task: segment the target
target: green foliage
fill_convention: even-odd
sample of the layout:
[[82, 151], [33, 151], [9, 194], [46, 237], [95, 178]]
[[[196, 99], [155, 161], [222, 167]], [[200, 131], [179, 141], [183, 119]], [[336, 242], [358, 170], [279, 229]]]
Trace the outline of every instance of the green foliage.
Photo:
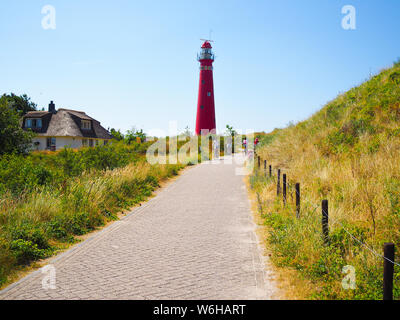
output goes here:
[[[385, 217], [385, 222], [389, 227], [390, 229], [395, 230], [400, 230], [400, 177], [390, 177], [385, 183], [385, 196], [388, 200], [390, 205], [390, 210], [389, 215]], [[395, 243], [400, 243], [400, 236], [398, 233], [392, 234], [394, 233], [389, 233], [384, 236], [389, 239]]]
[[27, 190], [32, 190], [37, 187], [43, 186], [52, 182], [53, 182], [56, 175], [56, 171], [49, 168], [42, 163], [36, 163], [32, 158], [19, 155], [6, 155], [0, 158], [0, 193], [7, 191], [17, 194]]
[[46, 236], [41, 224], [35, 224], [27, 220], [18, 223], [12, 224], [8, 227], [8, 233], [13, 241], [22, 240], [29, 241], [40, 249], [48, 249], [49, 247], [48, 239]]
[[12, 252], [16, 259], [18, 264], [26, 264], [31, 261], [41, 259], [46, 257], [51, 254], [51, 250], [41, 249], [38, 246], [38, 245], [28, 240], [19, 239], [17, 240], [13, 240], [10, 245]]
[[233, 129], [233, 126], [229, 126], [227, 123], [226, 127], [226, 131], [227, 135], [232, 136], [233, 136], [237, 134], [236, 130]]
[[[323, 140], [316, 144], [321, 150], [323, 155], [328, 155], [348, 152], [353, 149], [357, 150], [360, 137], [365, 134], [374, 135], [386, 131], [390, 136], [397, 135], [397, 130], [392, 128], [391, 122], [396, 122], [400, 120], [400, 108], [399, 104], [400, 90], [400, 65], [398, 60], [392, 68], [383, 71], [358, 87], [354, 88], [327, 104], [324, 108], [311, 118], [301, 123], [301, 125], [305, 126], [310, 134], [325, 130], [330, 133]], [[373, 146], [372, 144], [370, 150], [373, 154], [378, 148], [378, 143], [376, 140]], [[300, 123], [296, 126], [300, 129]]]
[[391, 73], [389, 77], [390, 81], [397, 85], [399, 85], [400, 83], [400, 71], [395, 71]]
[[[309, 297], [315, 299], [382, 299], [382, 268], [378, 266], [369, 264], [364, 257], [370, 253], [365, 251], [361, 244], [352, 237], [354, 237], [365, 243], [368, 235], [368, 229], [344, 222], [331, 230], [329, 240], [329, 246], [323, 244], [320, 228], [320, 221], [315, 214], [307, 209], [302, 211], [301, 219], [296, 219], [293, 213], [293, 208], [283, 209], [280, 205], [275, 204], [276, 211], [262, 215], [269, 231], [268, 244], [274, 254], [272, 258], [275, 264], [281, 267], [287, 267], [295, 269], [306, 278], [317, 283], [319, 288]], [[342, 279], [346, 276], [342, 272], [345, 265], [354, 266], [356, 273], [356, 290], [344, 290], [341, 286]], [[395, 270], [395, 298], [400, 295], [400, 270]]]
[[130, 129], [132, 130], [128, 130], [124, 137], [124, 141], [128, 144], [132, 144], [132, 143], [137, 141], [137, 138], [139, 138], [141, 142], [144, 142], [146, 139], [146, 135], [143, 131], [142, 129], [138, 130], [134, 128]]
[[0, 194], [9, 191], [14, 194], [48, 186], [59, 186], [72, 177], [78, 176], [85, 171], [95, 171], [110, 170], [125, 166], [129, 163], [135, 163], [138, 159], [138, 155], [135, 149], [139, 145], [135, 143], [131, 148], [123, 144], [116, 143], [103, 146], [98, 146], [94, 148], [84, 148], [77, 151], [67, 148], [53, 154], [33, 153], [27, 156], [19, 155], [5, 155], [0, 158]]
[[25, 153], [29, 145], [30, 145], [33, 134], [32, 132], [27, 132], [22, 129], [19, 122], [19, 117], [17, 112], [9, 103], [7, 99], [3, 96], [0, 100], [0, 156], [7, 153]]
[[110, 132], [114, 139], [118, 141], [122, 141], [124, 140], [124, 136], [119, 129], [117, 130], [113, 128], [111, 128]]
[[60, 215], [47, 223], [46, 227], [49, 237], [53, 238], [57, 240], [68, 242], [73, 242], [73, 236], [71, 235], [76, 234], [71, 230], [71, 226], [68, 223], [67, 219], [63, 219], [65, 217]]
[[[352, 119], [344, 123], [340, 129], [337, 129], [329, 134], [325, 139], [325, 144], [329, 149], [331, 153], [348, 152], [350, 148], [355, 146], [359, 140], [360, 136], [365, 133], [374, 134], [376, 129], [371, 125], [370, 120], [371, 115], [364, 109], [365, 118], [359, 119]], [[371, 146], [371, 153], [379, 147], [379, 143], [375, 140], [375, 144]]]
[[13, 223], [7, 227], [6, 233], [9, 237], [10, 245], [9, 249], [11, 253], [15, 258], [18, 264], [26, 264], [33, 260], [44, 258], [51, 254], [53, 249], [50, 247], [47, 236], [44, 231], [41, 224], [35, 224], [26, 219], [18, 223]]
[[391, 212], [394, 215], [399, 217], [400, 219], [400, 179], [395, 177], [391, 177], [387, 182], [386, 180], [386, 189], [385, 191], [386, 195], [390, 202]]
[[359, 254], [362, 248], [360, 243], [354, 240], [353, 236], [360, 241], [365, 242], [367, 237], [368, 229], [358, 226], [343, 222], [341, 226], [331, 232], [329, 238], [330, 242], [330, 246], [336, 250], [344, 258], [350, 255], [350, 254], [355, 255]]
[[256, 137], [259, 139], [258, 148], [260, 148], [264, 146], [266, 146], [272, 143], [276, 137], [277, 136], [276, 133], [272, 133], [270, 134], [256, 134], [255, 138]]
[[8, 95], [7, 94], [3, 94], [0, 98], [0, 104], [4, 103], [7, 105], [19, 115], [17, 116], [22, 116], [28, 112], [31, 111], [35, 111], [37, 107], [37, 105], [31, 101], [29, 97], [25, 94], [18, 96], [13, 93], [12, 93]]
[[7, 277], [7, 276], [15, 265], [16, 264], [16, 260], [15, 255], [11, 254], [9, 246], [9, 241], [3, 238], [0, 238], [0, 285], [1, 285], [6, 281]]
[[115, 168], [124, 166], [131, 162], [135, 162], [137, 156], [133, 150], [122, 145], [116, 145], [109, 145], [101, 146], [94, 148], [85, 148], [80, 151], [75, 153], [78, 158], [76, 162], [81, 164], [84, 170], [88, 170], [92, 169], [99, 170], [113, 169]]

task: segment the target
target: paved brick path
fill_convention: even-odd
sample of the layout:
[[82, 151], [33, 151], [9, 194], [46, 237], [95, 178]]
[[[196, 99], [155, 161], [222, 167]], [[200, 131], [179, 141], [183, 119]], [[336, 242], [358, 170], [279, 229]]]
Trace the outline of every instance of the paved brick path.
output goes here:
[[0, 299], [269, 299], [276, 291], [270, 272], [264, 271], [264, 263], [260, 254], [255, 235], [250, 206], [242, 176], [235, 174], [236, 164], [219, 164], [201, 164], [186, 171], [174, 182], [169, 185], [143, 206], [134, 210], [123, 219], [112, 224], [80, 244], [49, 261], [56, 268], [56, 289], [42, 289], [42, 281], [44, 275], [38, 270], [0, 292]]

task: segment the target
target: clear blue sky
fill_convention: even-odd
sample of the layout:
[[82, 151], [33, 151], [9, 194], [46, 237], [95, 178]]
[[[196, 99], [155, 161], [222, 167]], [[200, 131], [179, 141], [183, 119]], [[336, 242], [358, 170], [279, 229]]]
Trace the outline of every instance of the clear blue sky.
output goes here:
[[[199, 70], [196, 55], [201, 44], [199, 38], [207, 37], [212, 28], [213, 47], [217, 57], [214, 66], [214, 78], [217, 126], [222, 131], [227, 123], [237, 128], [269, 131], [276, 127], [284, 127], [288, 122], [305, 119], [338, 94], [365, 80], [369, 75], [391, 65], [400, 55], [400, 0], [301, 0], [257, 1], [212, 0], [108, 1], [48, 0], [44, 1], [24, 0], [1, 0], [0, 5], [0, 93], [25, 93], [41, 107], [47, 107], [50, 100], [54, 100], [57, 107], [72, 108], [85, 111], [105, 126], [126, 130], [134, 126], [148, 130], [155, 128], [168, 129], [168, 120], [177, 120], [181, 130], [188, 125], [193, 131], [195, 123]], [[344, 30], [341, 26], [342, 15], [341, 8], [349, 3], [357, 9], [357, 30]], [[56, 10], [56, 30], [44, 30], [41, 25], [43, 5], [52, 4]]]

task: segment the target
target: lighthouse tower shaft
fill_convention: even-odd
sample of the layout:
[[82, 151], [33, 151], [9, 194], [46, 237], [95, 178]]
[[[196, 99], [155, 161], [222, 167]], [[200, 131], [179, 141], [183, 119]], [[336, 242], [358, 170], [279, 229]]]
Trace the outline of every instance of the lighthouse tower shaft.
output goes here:
[[203, 134], [206, 134], [211, 131], [215, 133], [216, 126], [214, 97], [213, 78], [213, 69], [212, 65], [214, 61], [214, 56], [211, 45], [207, 40], [202, 45], [200, 54], [198, 56], [198, 60], [200, 63], [200, 73], [199, 86], [197, 111], [195, 135], [201, 135], [203, 129]]

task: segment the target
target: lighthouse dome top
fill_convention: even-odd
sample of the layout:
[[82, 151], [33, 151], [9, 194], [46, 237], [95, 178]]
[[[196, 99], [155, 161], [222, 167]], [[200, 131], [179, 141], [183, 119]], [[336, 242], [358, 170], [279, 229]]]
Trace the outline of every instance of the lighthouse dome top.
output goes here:
[[206, 61], [206, 60], [210, 61], [214, 61], [214, 55], [212, 51], [212, 47], [210, 43], [211, 41], [212, 40], [200, 39], [204, 41], [203, 46], [202, 44], [200, 54], [197, 55], [198, 61]]
[[201, 47], [202, 48], [212, 48], [211, 43], [206, 40]]

